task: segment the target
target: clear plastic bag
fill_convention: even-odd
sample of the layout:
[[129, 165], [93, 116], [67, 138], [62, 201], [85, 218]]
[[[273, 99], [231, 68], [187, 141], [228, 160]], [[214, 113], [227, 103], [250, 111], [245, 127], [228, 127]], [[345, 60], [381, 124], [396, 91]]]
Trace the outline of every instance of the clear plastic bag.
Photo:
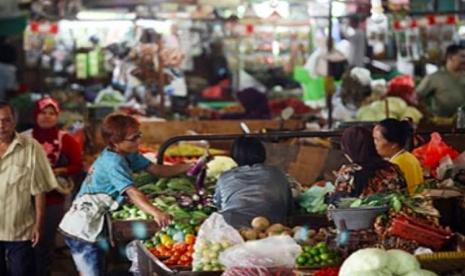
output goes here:
[[129, 272], [134, 273], [132, 274], [136, 276], [140, 275], [140, 273], [138, 259], [139, 258], [137, 250], [137, 241], [131, 241], [126, 247], [126, 256], [131, 262], [131, 266], [129, 270]]
[[220, 254], [219, 260], [221, 264], [227, 268], [223, 276], [233, 276], [243, 275], [252, 276], [285, 275], [293, 275], [292, 272], [297, 257], [301, 252], [301, 247], [296, 243], [292, 237], [285, 235], [278, 235], [255, 241], [251, 241], [231, 247]]
[[238, 231], [227, 223], [219, 213], [213, 213], [200, 227], [194, 248], [193, 261], [193, 271], [213, 271], [224, 270], [218, 259], [219, 254], [228, 248], [234, 245], [243, 243], [244, 241], [242, 237]]

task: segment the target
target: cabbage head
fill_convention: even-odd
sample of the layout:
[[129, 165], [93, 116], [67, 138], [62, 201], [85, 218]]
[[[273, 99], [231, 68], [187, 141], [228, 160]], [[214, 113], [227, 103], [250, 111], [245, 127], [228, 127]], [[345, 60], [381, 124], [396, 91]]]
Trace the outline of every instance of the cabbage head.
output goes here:
[[420, 269], [420, 265], [417, 259], [411, 254], [402, 250], [395, 249], [387, 251], [388, 258], [388, 262], [387, 267], [393, 274], [398, 275], [403, 275], [416, 270]]
[[[339, 276], [354, 276], [354, 273], [381, 270], [387, 267], [388, 260], [388, 256], [385, 250], [374, 248], [368, 248], [359, 250], [350, 255], [344, 262], [341, 268]], [[364, 273], [359, 275], [365, 275]]]

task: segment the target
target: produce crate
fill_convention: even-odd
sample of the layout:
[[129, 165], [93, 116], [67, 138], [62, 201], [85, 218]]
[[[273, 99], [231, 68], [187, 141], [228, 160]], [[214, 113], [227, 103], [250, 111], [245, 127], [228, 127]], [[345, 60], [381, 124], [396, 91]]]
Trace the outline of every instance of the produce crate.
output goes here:
[[465, 270], [465, 252], [436, 252], [438, 253], [427, 254], [423, 254], [416, 256], [420, 263], [422, 268], [433, 271], [437, 273], [445, 273], [454, 271], [459, 270]]
[[436, 250], [439, 250], [445, 246], [452, 236], [452, 233], [444, 230], [413, 219], [405, 216], [396, 216], [393, 220], [392, 224], [388, 231], [392, 235], [400, 237], [409, 240], [413, 240], [417, 242], [421, 245], [427, 246], [432, 248]]
[[138, 240], [137, 245], [137, 253], [138, 263], [140, 275], [147, 276], [211, 276], [219, 276], [223, 273], [222, 271], [202, 272], [193, 272], [190, 267], [170, 267], [166, 266], [163, 262], [156, 257], [147, 250], [142, 242]]
[[151, 238], [159, 229], [159, 228], [155, 221], [151, 220], [110, 220], [109, 226], [110, 240], [115, 243], [116, 242], [129, 242], [134, 240], [145, 239]]

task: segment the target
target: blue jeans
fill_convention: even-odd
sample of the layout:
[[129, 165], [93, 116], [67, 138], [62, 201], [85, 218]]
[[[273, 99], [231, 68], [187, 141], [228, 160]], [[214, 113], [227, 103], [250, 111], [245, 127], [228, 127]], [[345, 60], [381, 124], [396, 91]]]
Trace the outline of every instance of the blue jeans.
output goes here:
[[0, 241], [0, 275], [23, 276], [28, 276], [33, 275], [34, 262], [34, 258], [33, 249], [30, 241]]
[[90, 243], [68, 237], [65, 237], [65, 243], [70, 249], [73, 259], [78, 271], [83, 275], [88, 276], [104, 276], [104, 268], [103, 259], [104, 255], [103, 250], [99, 247], [97, 243]]

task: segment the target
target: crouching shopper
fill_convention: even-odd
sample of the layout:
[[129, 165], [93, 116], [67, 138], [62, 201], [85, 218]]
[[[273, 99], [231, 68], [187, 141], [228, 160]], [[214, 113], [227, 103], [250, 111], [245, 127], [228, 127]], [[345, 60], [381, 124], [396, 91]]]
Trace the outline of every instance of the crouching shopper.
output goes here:
[[0, 101], [0, 221], [0, 275], [21, 276], [33, 276], [34, 258], [33, 248], [39, 243], [43, 227], [45, 203], [44, 193], [59, 187], [42, 146], [33, 139], [17, 133], [14, 112], [12, 108], [8, 103]]
[[101, 128], [102, 136], [107, 146], [91, 167], [70, 209], [65, 215], [60, 224], [59, 229], [65, 236], [65, 242], [70, 249], [75, 264], [81, 275], [90, 276], [97, 276], [104, 275], [103, 262], [103, 249], [101, 245], [104, 240], [103, 232], [104, 228], [105, 214], [117, 208], [125, 196], [129, 197], [131, 201], [143, 211], [154, 217], [159, 226], [167, 226], [171, 220], [170, 216], [151, 204], [149, 200], [133, 185], [132, 172], [144, 170], [154, 175], [165, 177], [173, 176], [187, 171], [190, 165], [165, 166], [154, 164], [138, 153], [138, 149], [141, 136], [138, 122], [130, 116], [119, 114], [111, 114], [105, 118]]

